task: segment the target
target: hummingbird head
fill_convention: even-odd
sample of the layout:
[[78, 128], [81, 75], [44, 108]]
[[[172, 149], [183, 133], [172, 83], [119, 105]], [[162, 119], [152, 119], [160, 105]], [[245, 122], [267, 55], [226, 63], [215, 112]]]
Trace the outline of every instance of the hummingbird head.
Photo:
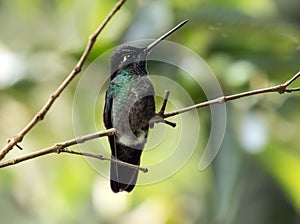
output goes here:
[[123, 45], [119, 47], [113, 52], [110, 62], [111, 77], [112, 79], [115, 75], [114, 74], [118, 71], [124, 69], [132, 68], [145, 67], [146, 60], [147, 54], [148, 56], [149, 51], [145, 51], [145, 48], [140, 48], [132, 46], [124, 45]]
[[141, 48], [125, 45], [118, 47], [113, 53], [111, 57], [110, 65], [111, 75], [111, 80], [116, 76], [117, 72], [123, 69], [133, 68], [139, 72], [142, 68], [144, 72], [146, 68], [146, 58], [150, 51], [158, 44], [167, 37], [186, 23], [189, 21], [185, 20], [179, 24], [175, 27], [157, 39], [146, 47], [142, 48]]

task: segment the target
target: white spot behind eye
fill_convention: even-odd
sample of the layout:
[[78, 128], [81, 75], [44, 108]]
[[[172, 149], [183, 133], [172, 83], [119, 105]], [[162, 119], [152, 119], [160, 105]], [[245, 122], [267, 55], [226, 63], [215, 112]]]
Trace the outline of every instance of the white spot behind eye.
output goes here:
[[122, 60], [123, 63], [127, 61], [130, 57], [130, 55], [125, 55], [123, 58], [123, 62]]

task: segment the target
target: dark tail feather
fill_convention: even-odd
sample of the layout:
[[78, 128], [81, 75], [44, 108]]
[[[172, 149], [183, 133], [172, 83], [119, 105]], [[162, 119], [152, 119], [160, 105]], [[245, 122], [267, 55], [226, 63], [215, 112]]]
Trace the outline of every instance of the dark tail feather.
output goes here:
[[[110, 175], [110, 182], [112, 191], [116, 193], [124, 191], [131, 192], [135, 186], [137, 179], [139, 170], [130, 167], [111, 162]], [[122, 161], [132, 164], [137, 165], [141, 164], [140, 163], [141, 150], [137, 149], [133, 149], [125, 146], [117, 144], [118, 152], [118, 154], [117, 158]], [[127, 157], [123, 154], [122, 154], [124, 147], [126, 147], [126, 155], [131, 156], [126, 158]], [[112, 156], [112, 158], [116, 159], [116, 157]], [[128, 153], [131, 151], [133, 153]], [[120, 147], [122, 148], [120, 151]]]
[[124, 191], [131, 192], [135, 186], [137, 179], [138, 174], [138, 170], [117, 164], [113, 162], [111, 162], [111, 167], [110, 182], [112, 191], [116, 193]]

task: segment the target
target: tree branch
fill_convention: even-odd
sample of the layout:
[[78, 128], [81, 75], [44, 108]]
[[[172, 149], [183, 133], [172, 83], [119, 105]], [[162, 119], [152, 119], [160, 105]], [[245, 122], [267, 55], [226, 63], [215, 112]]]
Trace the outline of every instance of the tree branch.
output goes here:
[[[101, 155], [90, 153], [84, 152], [80, 152], [72, 150], [66, 149], [68, 148], [63, 148], [57, 153], [66, 153], [78, 155], [88, 157], [95, 158], [100, 160], [104, 160], [120, 164], [121, 165], [136, 169], [137, 170], [144, 172], [142, 173], [147, 173], [148, 171], [148, 169], [139, 166], [124, 162], [120, 160], [104, 157]], [[0, 167], [1, 169], [1, 165]]]
[[57, 143], [52, 146], [35, 152], [24, 156], [9, 160], [0, 162], [0, 168], [10, 166], [32, 159], [53, 153], [66, 153], [78, 155], [88, 157], [95, 158], [100, 160], [104, 160], [113, 162], [139, 170], [145, 173], [149, 171], [145, 168], [144, 168], [127, 163], [124, 162], [119, 160], [103, 157], [102, 155], [85, 152], [80, 152], [72, 150], [67, 149], [68, 147], [73, 146], [78, 144], [82, 144], [88, 141], [102, 137], [106, 136], [110, 136], [115, 134], [115, 130], [116, 129], [113, 128], [106, 130], [76, 138], [63, 142]]
[[[81, 144], [94, 139], [106, 136], [110, 136], [115, 134], [115, 129], [113, 128], [107, 130], [95, 133], [66, 141], [65, 142], [57, 143], [52, 146], [38, 151], [25, 156], [0, 162], [0, 168], [11, 166], [24, 161], [43, 156], [52, 153], [66, 153], [89, 157], [94, 158], [101, 160], [105, 160], [118, 163], [122, 165], [130, 167], [141, 171], [145, 173], [148, 172], [147, 168], [144, 168], [127, 163], [122, 161], [104, 157], [102, 155], [94, 154], [86, 152], [80, 152], [72, 150], [66, 148], [74, 145]], [[163, 103], [160, 112], [150, 122], [155, 123], [165, 122], [164, 118], [169, 117], [175, 116], [198, 108], [208, 106], [214, 104], [218, 104], [223, 103], [245, 97], [266, 93], [271, 92], [277, 92], [281, 94], [286, 92], [290, 93], [293, 92], [300, 91], [300, 87], [292, 88], [288, 88], [289, 85], [297, 79], [298, 79], [300, 75], [300, 71], [284, 83], [273, 87], [264, 88], [231, 95], [227, 96], [220, 97], [213, 100], [208, 101], [194, 105], [171, 112], [164, 114], [169, 94], [169, 91], [166, 91]]]
[[289, 93], [293, 92], [300, 91], [300, 87], [294, 88], [288, 88], [289, 85], [293, 82], [298, 79], [300, 75], [300, 70], [299, 72], [295, 74], [292, 78], [288, 80], [284, 83], [276, 86], [259, 89], [231, 95], [227, 96], [224, 96], [211, 100], [197, 104], [177, 110], [172, 112], [166, 113], [162, 115], [162, 118], [166, 118], [174, 116], [196, 109], [214, 104], [219, 104], [234, 100], [241, 98], [260, 94], [273, 92], [277, 92], [280, 94], [282, 94], [286, 92]]
[[8, 142], [4, 147], [0, 153], [0, 160], [2, 160], [17, 143], [21, 142], [26, 134], [40, 121], [44, 119], [45, 116], [55, 101], [60, 95], [63, 91], [76, 76], [78, 74], [79, 74], [86, 60], [92, 49], [97, 38], [107, 24], [125, 2], [127, 0], [120, 0], [115, 6], [97, 29], [90, 37], [87, 45], [80, 59], [76, 65], [68, 76], [61, 84], [56, 91], [51, 94], [50, 97], [46, 103], [42, 108], [26, 126], [16, 135], [11, 139]]
[[[110, 129], [66, 141], [65, 142], [57, 143], [52, 146], [18, 158], [12, 159], [5, 161], [1, 161], [10, 151], [15, 146], [22, 149], [18, 144], [24, 137], [39, 121], [43, 120], [45, 116], [55, 101], [69, 84], [80, 72], [84, 64], [94, 45], [97, 38], [107, 24], [125, 2], [127, 0], [119, 0], [119, 1], [94, 33], [90, 36], [86, 47], [82, 55], [76, 65], [68, 76], [56, 90], [51, 94], [49, 99], [39, 112], [34, 117], [18, 134], [8, 141], [0, 153], [0, 164], [0, 168], [14, 165], [21, 162], [46, 155], [52, 153], [66, 153], [95, 158], [101, 160], [105, 160], [117, 163], [145, 172], [149, 171], [145, 168], [144, 168], [130, 164], [114, 159], [104, 157], [101, 155], [85, 152], [80, 152], [68, 149], [68, 147], [86, 142], [98, 138], [115, 134], [115, 129]], [[151, 120], [152, 124], [163, 122], [174, 127], [176, 124], [165, 120], [165, 118], [174, 116], [199, 108], [208, 106], [214, 104], [219, 104], [245, 97], [272, 92], [278, 92], [280, 95], [286, 92], [290, 93], [300, 91], [300, 87], [292, 88], [287, 87], [300, 77], [300, 71], [293, 76], [293, 77], [282, 84], [276, 86], [254, 90], [228, 96], [224, 96], [211, 100], [187, 107], [171, 112], [165, 114], [165, 110], [170, 91], [166, 91], [163, 103], [161, 109], [157, 115]]]
[[113, 127], [112, 129], [108, 129], [108, 130], [95, 133], [66, 141], [65, 142], [57, 143], [52, 146], [32, 153], [18, 158], [12, 159], [5, 161], [1, 161], [0, 164], [0, 168], [17, 164], [18, 163], [28, 160], [46, 155], [52, 153], [58, 153], [62, 152], [62, 150], [70, 146], [84, 143], [84, 142], [95, 139], [100, 137], [113, 135], [115, 133], [115, 129]]

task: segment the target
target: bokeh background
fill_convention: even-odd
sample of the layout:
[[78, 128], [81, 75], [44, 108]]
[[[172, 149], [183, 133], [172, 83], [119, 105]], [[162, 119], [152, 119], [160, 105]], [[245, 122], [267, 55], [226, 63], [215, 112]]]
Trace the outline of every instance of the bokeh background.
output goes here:
[[[300, 145], [299, 136], [300, 118], [299, 114], [300, 100], [299, 93], [281, 95], [272, 93], [242, 99], [227, 103], [227, 125], [225, 137], [217, 157], [207, 169], [199, 171], [198, 166], [210, 128], [210, 112], [208, 108], [198, 110], [201, 132], [198, 144], [190, 160], [176, 173], [163, 181], [149, 185], [136, 187], [131, 194], [114, 194], [110, 192], [109, 181], [98, 173], [84, 158], [70, 155], [50, 155], [0, 170], [0, 223], [196, 223], [229, 224], [234, 223], [279, 224], [300, 222]], [[179, 32], [173, 34], [169, 39], [185, 46], [194, 51], [206, 61], [218, 79], [225, 95], [281, 84], [299, 70], [300, 52], [300, 4], [298, 0], [254, 0], [250, 1], [234, 0], [223, 1], [219, 0], [154, 1], [136, 0], [126, 3], [101, 34], [86, 64], [84, 69], [100, 55], [119, 44], [143, 38], [155, 38], [187, 17], [191, 21]], [[114, 5], [116, 1], [82, 0], [33, 0], [29, 1], [15, 0], [0, 0], [0, 145], [4, 146], [8, 139], [22, 129], [47, 100], [49, 96], [65, 78], [79, 58], [90, 35]], [[76, 78], [52, 107], [46, 118], [29, 133], [21, 144], [24, 150], [14, 149], [7, 158], [19, 156], [74, 137], [72, 121], [73, 100], [79, 78]], [[187, 89], [194, 102], [206, 101], [205, 95], [199, 86], [175, 69], [171, 78]], [[148, 68], [152, 75], [160, 65], [153, 63]], [[99, 64], [99, 73], [108, 73], [107, 66]], [[100, 113], [97, 118], [100, 131], [103, 126]], [[172, 144], [172, 136], [163, 140], [163, 144]], [[158, 146], [154, 154], [157, 158], [163, 148]], [[103, 100], [99, 94], [99, 108], [103, 106]], [[300, 80], [292, 85], [300, 86]], [[87, 119], [83, 115], [82, 124]], [[150, 156], [146, 160], [157, 159]], [[85, 111], [84, 105], [79, 110]]]

